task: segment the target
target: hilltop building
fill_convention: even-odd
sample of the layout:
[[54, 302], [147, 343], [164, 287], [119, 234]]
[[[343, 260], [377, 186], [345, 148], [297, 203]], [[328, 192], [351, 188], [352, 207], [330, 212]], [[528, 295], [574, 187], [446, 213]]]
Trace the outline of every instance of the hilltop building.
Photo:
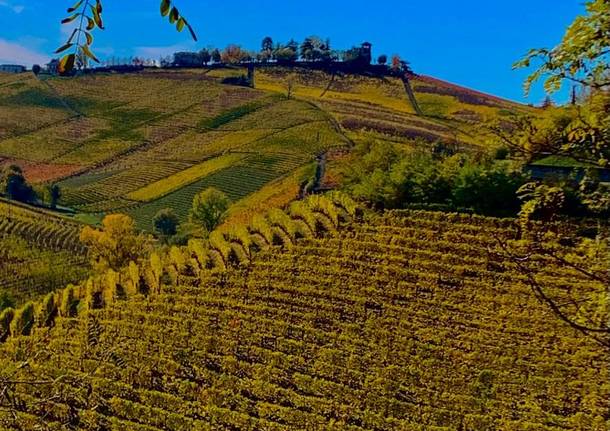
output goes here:
[[174, 65], [182, 67], [198, 67], [203, 65], [203, 62], [199, 53], [195, 52], [178, 52], [174, 54]]
[[360, 49], [360, 54], [364, 62], [368, 63], [366, 64], [371, 64], [372, 60], [372, 44], [368, 42], [363, 42]]
[[26, 67], [25, 67], [21, 65], [2, 64], [1, 66], [0, 64], [0, 72], [9, 73], [22, 73], [26, 71]]

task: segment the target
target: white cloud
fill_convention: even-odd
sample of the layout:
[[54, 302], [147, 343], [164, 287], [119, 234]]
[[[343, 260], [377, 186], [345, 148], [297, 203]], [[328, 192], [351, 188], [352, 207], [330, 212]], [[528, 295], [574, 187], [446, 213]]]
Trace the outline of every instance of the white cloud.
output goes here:
[[167, 46], [150, 46], [148, 47], [144, 46], [136, 47], [134, 50], [135, 55], [139, 57], [158, 59], [159, 57], [163, 57], [174, 54], [176, 52], [193, 50], [196, 44], [192, 43], [190, 44], [179, 44]]
[[0, 5], [1, 7], [5, 7], [11, 9], [14, 13], [18, 14], [22, 13], [26, 6], [18, 4], [15, 4], [6, 0], [0, 0]]
[[0, 63], [11, 63], [29, 66], [36, 64], [44, 64], [50, 60], [49, 56], [29, 48], [21, 44], [3, 39], [0, 39]]

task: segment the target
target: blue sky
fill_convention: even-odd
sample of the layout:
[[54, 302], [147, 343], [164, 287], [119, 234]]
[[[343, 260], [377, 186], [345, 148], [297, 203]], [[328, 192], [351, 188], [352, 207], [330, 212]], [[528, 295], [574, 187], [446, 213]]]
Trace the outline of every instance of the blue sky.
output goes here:
[[[201, 41], [196, 44], [190, 41], [187, 33], [178, 34], [158, 16], [159, 0], [104, 0], [106, 31], [97, 31], [94, 50], [100, 57], [137, 55], [156, 58], [177, 50], [194, 49], [209, 45], [224, 47], [229, 43], [237, 43], [249, 49], [258, 49], [263, 37], [269, 35], [276, 41], [286, 41], [292, 37], [299, 41], [310, 35], [329, 37], [334, 49], [344, 49], [365, 40], [372, 42], [376, 55], [397, 53], [410, 61], [415, 71], [518, 101], [539, 103], [544, 96], [539, 85], [527, 100], [522, 92], [522, 83], [527, 71], [511, 71], [511, 64], [533, 47], [554, 46], [575, 16], [584, 12], [583, 0], [431, 0], [427, 1], [399, 0], [333, 0], [300, 2], [288, 0], [271, 0], [216, 2], [193, 0], [174, 0], [195, 28]], [[0, 0], [0, 63], [42, 63], [65, 38], [65, 31], [58, 22], [64, 17], [65, 11], [75, 0]], [[565, 99], [568, 88], [555, 98]]]

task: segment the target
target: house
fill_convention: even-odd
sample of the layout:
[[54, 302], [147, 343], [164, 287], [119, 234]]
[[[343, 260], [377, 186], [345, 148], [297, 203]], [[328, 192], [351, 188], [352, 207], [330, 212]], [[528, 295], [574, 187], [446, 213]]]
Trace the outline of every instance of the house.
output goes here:
[[559, 179], [571, 179], [579, 181], [588, 173], [594, 175], [600, 182], [610, 182], [610, 169], [601, 167], [593, 164], [577, 160], [569, 156], [555, 155], [547, 155], [547, 156], [528, 164], [526, 168], [529, 173], [531, 178], [537, 180], [542, 180], [554, 178]]
[[200, 67], [203, 65], [203, 61], [199, 53], [195, 52], [178, 52], [174, 54], [174, 65], [181, 67]]
[[26, 71], [26, 67], [25, 67], [21, 65], [2, 64], [1, 66], [0, 64], [0, 72], [9, 73], [22, 73]]

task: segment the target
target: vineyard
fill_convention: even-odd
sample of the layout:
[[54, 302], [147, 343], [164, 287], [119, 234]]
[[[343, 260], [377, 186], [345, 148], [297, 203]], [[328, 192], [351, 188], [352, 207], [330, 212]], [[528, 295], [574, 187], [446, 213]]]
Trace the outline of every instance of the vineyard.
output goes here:
[[[172, 248], [167, 255], [152, 255], [148, 263], [70, 287], [36, 307], [29, 305], [0, 319], [0, 329], [10, 327], [10, 336], [0, 349], [0, 377], [17, 383], [6, 386], [11, 412], [0, 411], [0, 421], [5, 429], [159, 430], [260, 430], [312, 429], [345, 430], [606, 430], [610, 422], [609, 352], [558, 319], [534, 294], [518, 267], [499, 257], [498, 241], [512, 241], [519, 236], [513, 220], [409, 210], [365, 217], [342, 195], [330, 195], [330, 199], [317, 196], [291, 206], [287, 212], [275, 210], [245, 228], [210, 235], [209, 243], [193, 242], [185, 249]], [[539, 257], [529, 263], [546, 288], [560, 296], [568, 285], [594, 289], [582, 274]]]
[[485, 140], [476, 126], [487, 119], [493, 119], [530, 109], [522, 105], [432, 78], [425, 76], [414, 76], [411, 83], [417, 100], [423, 112], [423, 116], [418, 116], [410, 103], [401, 80], [394, 77], [373, 77], [341, 74], [333, 75], [319, 71], [291, 71], [274, 68], [263, 69], [257, 73], [257, 88], [270, 91], [285, 92], [286, 82], [291, 81], [297, 96], [313, 102], [334, 116], [352, 139], [373, 138], [403, 143], [407, 143], [417, 138], [430, 142], [440, 141], [468, 146], [486, 146]]
[[65, 218], [61, 218], [49, 213], [29, 209], [0, 201], [0, 291], [5, 291], [19, 303], [62, 287], [69, 283], [79, 281], [88, 274], [86, 259], [86, 251], [80, 243], [78, 237], [81, 226]]
[[[236, 205], [243, 207], [246, 201], [260, 201], [265, 194], [257, 195], [266, 186], [288, 180], [297, 181], [285, 187], [292, 189], [299, 184], [297, 171], [313, 162], [320, 154], [371, 138], [409, 145], [418, 140], [422, 146], [440, 141], [468, 148], [485, 145], [485, 139], [474, 133], [478, 124], [486, 118], [496, 118], [527, 107], [423, 76], [414, 78], [412, 85], [424, 115], [416, 116], [400, 79], [391, 77], [380, 78], [354, 75], [333, 75], [318, 71], [296, 69], [291, 72], [281, 68], [262, 68], [256, 71], [256, 89], [222, 84], [223, 79], [246, 72], [240, 69], [160, 71], [149, 70], [131, 74], [92, 74], [74, 78], [37, 78], [29, 75], [3, 77], [0, 87], [0, 110], [3, 120], [0, 126], [0, 166], [14, 164], [20, 165], [29, 181], [40, 184], [57, 183], [62, 191], [61, 205], [70, 207], [83, 214], [83, 219], [100, 219], [105, 214], [121, 212], [133, 215], [141, 229], [150, 230], [150, 218], [160, 209], [172, 206], [182, 221], [186, 218], [192, 198], [202, 187], [214, 186], [226, 192]], [[286, 98], [286, 82], [294, 79], [294, 98]]]

